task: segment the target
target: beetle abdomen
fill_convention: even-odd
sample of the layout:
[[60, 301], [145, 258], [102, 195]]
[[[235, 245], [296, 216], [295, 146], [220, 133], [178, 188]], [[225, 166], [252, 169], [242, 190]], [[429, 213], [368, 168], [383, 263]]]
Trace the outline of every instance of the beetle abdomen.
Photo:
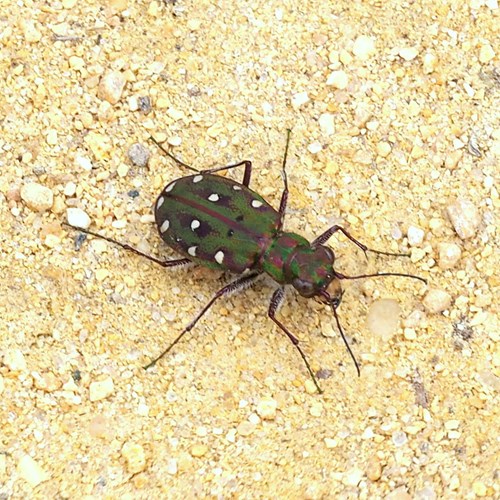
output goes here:
[[172, 248], [195, 262], [214, 269], [225, 269], [237, 273], [254, 267], [276, 233], [280, 215], [259, 195], [245, 186], [227, 178], [210, 174], [198, 174], [177, 179], [166, 186], [155, 203], [155, 219], [162, 239]]

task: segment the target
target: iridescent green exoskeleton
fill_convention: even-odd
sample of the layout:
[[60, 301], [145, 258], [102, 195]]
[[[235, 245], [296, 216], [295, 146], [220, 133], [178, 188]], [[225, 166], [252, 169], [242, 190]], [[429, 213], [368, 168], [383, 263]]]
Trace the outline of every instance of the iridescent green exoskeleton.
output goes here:
[[[241, 275], [219, 290], [162, 354], [144, 368], [149, 368], [170, 351], [220, 297], [249, 286], [262, 274], [268, 274], [278, 285], [270, 300], [268, 315], [288, 337], [299, 352], [318, 391], [321, 389], [298, 340], [276, 316], [277, 309], [283, 300], [286, 285], [291, 285], [304, 297], [317, 299], [331, 308], [339, 331], [359, 373], [359, 366], [344, 335], [336, 311], [343, 295], [340, 280], [392, 275], [416, 278], [426, 282], [421, 278], [403, 273], [380, 273], [355, 276], [347, 276], [336, 271], [334, 267], [335, 256], [333, 251], [325, 244], [333, 234], [339, 231], [365, 252], [369, 251], [386, 255], [405, 255], [371, 250], [355, 239], [342, 226], [334, 225], [311, 242], [296, 233], [284, 231], [283, 225], [289, 190], [286, 172], [286, 165], [290, 136], [288, 132], [282, 171], [284, 186], [278, 211], [250, 188], [252, 165], [250, 161], [243, 161], [236, 164], [202, 171], [198, 171], [177, 159], [152, 139], [167, 155], [183, 167], [193, 170], [194, 174], [174, 180], [165, 187], [155, 202], [155, 219], [161, 237], [167, 245], [182, 255], [181, 259], [166, 261], [147, 255], [127, 245], [87, 230], [82, 230], [89, 234], [108, 240], [166, 267], [180, 266], [193, 262], [215, 270], [229, 271]], [[245, 167], [242, 183], [215, 174], [223, 170], [230, 170], [239, 167]]]

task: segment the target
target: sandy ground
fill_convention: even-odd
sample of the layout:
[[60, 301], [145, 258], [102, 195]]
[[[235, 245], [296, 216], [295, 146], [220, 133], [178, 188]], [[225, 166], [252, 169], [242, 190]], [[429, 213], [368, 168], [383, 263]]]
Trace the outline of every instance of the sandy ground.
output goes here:
[[[375, 1], [222, 0], [42, 2], [0, 0], [0, 317], [0, 498], [361, 498], [414, 499], [498, 497], [500, 351], [498, 345], [498, 223], [499, 93], [499, 10], [496, 0], [387, 2]], [[362, 367], [359, 379], [326, 308], [290, 292], [279, 316], [300, 339], [325, 393], [317, 395], [297, 351], [265, 316], [273, 285], [265, 282], [219, 303], [175, 351], [147, 373], [141, 367], [165, 348], [228, 277], [200, 268], [169, 271], [103, 241], [84, 239], [60, 224], [71, 214], [92, 228], [160, 257], [175, 257], [158, 237], [150, 208], [164, 184], [186, 173], [148, 142], [149, 134], [168, 142], [178, 157], [200, 169], [250, 158], [254, 164], [252, 187], [277, 207], [281, 190], [280, 168], [288, 126], [293, 129], [289, 164], [290, 196], [286, 227], [311, 239], [333, 223], [341, 223], [373, 249], [411, 252], [411, 259], [364, 255], [344, 238], [332, 238], [337, 270], [346, 273], [385, 271], [414, 273], [430, 283], [394, 278], [347, 282], [339, 316]], [[148, 166], [128, 155], [134, 142], [150, 150]]]

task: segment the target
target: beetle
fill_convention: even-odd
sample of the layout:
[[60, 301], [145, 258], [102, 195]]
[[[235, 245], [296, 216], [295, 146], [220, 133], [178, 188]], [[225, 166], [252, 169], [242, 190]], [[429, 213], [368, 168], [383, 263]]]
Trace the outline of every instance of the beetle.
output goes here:
[[[285, 287], [290, 284], [302, 297], [315, 299], [330, 307], [340, 334], [360, 376], [360, 368], [342, 329], [337, 312], [342, 296], [341, 280], [386, 276], [399, 276], [417, 279], [426, 282], [423, 278], [409, 274], [388, 272], [348, 276], [334, 270], [335, 254], [326, 243], [335, 233], [340, 232], [363, 251], [390, 256], [408, 256], [404, 254], [371, 249], [356, 239], [341, 225], [333, 225], [311, 242], [299, 234], [283, 230], [289, 192], [286, 168], [291, 130], [288, 130], [281, 172], [284, 185], [278, 210], [274, 209], [263, 197], [250, 188], [252, 163], [246, 160], [230, 165], [200, 171], [179, 160], [152, 137], [152, 141], [169, 157], [182, 167], [192, 170], [193, 174], [173, 180], [165, 186], [154, 204], [154, 215], [160, 237], [171, 248], [184, 257], [165, 261], [144, 253], [133, 247], [87, 229], [76, 228], [83, 232], [108, 241], [144, 257], [166, 268], [179, 267], [193, 262], [214, 270], [227, 271], [240, 275], [216, 292], [195, 317], [163, 352], [143, 368], [148, 369], [166, 355], [188, 333], [219, 298], [252, 285], [259, 276], [267, 273], [278, 285], [271, 298], [267, 315], [290, 340], [299, 353], [318, 392], [322, 390], [297, 337], [276, 317], [276, 313], [285, 296]], [[229, 170], [244, 167], [243, 179], [241, 183], [216, 173]]]

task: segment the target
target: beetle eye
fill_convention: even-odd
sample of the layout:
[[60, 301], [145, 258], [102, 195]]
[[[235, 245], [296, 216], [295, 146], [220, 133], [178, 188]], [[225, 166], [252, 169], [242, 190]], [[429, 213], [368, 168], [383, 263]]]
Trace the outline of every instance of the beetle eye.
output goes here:
[[301, 295], [305, 297], [312, 297], [315, 293], [315, 289], [314, 285], [311, 282], [297, 278], [293, 280], [292, 284], [294, 287], [300, 294]]

